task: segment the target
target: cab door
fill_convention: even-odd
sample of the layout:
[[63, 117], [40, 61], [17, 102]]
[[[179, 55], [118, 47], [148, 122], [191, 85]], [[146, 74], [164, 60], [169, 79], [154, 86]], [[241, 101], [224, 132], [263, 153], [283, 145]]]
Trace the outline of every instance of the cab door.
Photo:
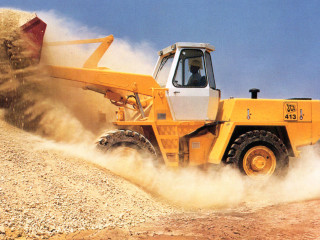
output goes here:
[[216, 89], [215, 84], [210, 53], [206, 52], [205, 50], [195, 49], [183, 49], [178, 53], [180, 53], [175, 72], [171, 82], [169, 79], [167, 83], [169, 104], [175, 120], [215, 120], [217, 114], [220, 97], [220, 91]]

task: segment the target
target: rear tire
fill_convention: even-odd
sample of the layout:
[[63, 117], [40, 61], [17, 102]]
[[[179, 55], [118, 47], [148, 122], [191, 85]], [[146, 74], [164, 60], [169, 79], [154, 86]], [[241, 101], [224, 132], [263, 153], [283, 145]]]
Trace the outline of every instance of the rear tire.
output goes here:
[[267, 131], [261, 130], [254, 130], [241, 135], [237, 138], [231, 146], [229, 150], [228, 155], [226, 162], [233, 164], [238, 167], [240, 171], [252, 178], [261, 177], [268, 177], [272, 176], [277, 175], [277, 176], [286, 174], [288, 168], [289, 162], [288, 152], [286, 147], [282, 140], [272, 133]]

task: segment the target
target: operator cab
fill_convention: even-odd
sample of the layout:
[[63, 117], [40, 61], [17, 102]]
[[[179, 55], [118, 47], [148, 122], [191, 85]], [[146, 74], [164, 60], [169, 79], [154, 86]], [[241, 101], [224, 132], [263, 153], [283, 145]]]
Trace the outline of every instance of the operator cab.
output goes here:
[[153, 76], [157, 81], [161, 87], [165, 87], [168, 89], [167, 96], [171, 112], [175, 120], [215, 120], [217, 114], [220, 97], [220, 91], [216, 89], [210, 52], [216, 50], [213, 46], [203, 43], [188, 43], [180, 42], [166, 48], [159, 52], [159, 58]]

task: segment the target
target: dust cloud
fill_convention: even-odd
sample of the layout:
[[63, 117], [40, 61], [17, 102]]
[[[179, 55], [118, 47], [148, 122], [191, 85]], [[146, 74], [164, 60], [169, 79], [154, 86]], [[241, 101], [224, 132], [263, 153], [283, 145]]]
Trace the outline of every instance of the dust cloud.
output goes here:
[[206, 172], [196, 169], [189, 168], [172, 170], [162, 167], [155, 167], [152, 163], [152, 159], [142, 159], [137, 155], [123, 156], [122, 152], [117, 152], [110, 154], [102, 154], [93, 147], [85, 144], [77, 144], [69, 145], [52, 142], [46, 142], [40, 147], [45, 148], [58, 150], [68, 155], [75, 156], [103, 167], [119, 175], [143, 188], [148, 192], [171, 203], [188, 208], [225, 208], [243, 206], [253, 209], [275, 204], [318, 198], [320, 197], [320, 160], [319, 147], [311, 146], [304, 148], [300, 159], [290, 159], [290, 165], [288, 173], [284, 178], [271, 178], [264, 181], [253, 180], [241, 174], [238, 170], [228, 166], [224, 166], [217, 170], [210, 170]]
[[[115, 35], [115, 40], [102, 58], [99, 63], [99, 67], [107, 67], [117, 71], [121, 71], [134, 73], [147, 74], [151, 75], [157, 59], [157, 52], [149, 42], [132, 43], [127, 40], [118, 38]], [[46, 31], [45, 40], [47, 42], [63, 41], [84, 39], [101, 38], [114, 33], [111, 32], [107, 33], [106, 32], [96, 28], [91, 29], [73, 20], [58, 14], [53, 11], [48, 12], [38, 12], [39, 17], [45, 21], [48, 26]], [[99, 44], [85, 44], [81, 45], [74, 45], [51, 47], [45, 47], [43, 53], [43, 59], [47, 64], [54, 65], [60, 65], [77, 67], [81, 67], [87, 59], [93, 52]]]
[[[23, 123], [20, 127], [24, 128], [27, 122], [37, 121], [32, 129], [41, 136], [45, 136], [47, 140], [37, 147], [42, 148], [59, 150], [63, 154], [75, 156], [108, 169], [134, 183], [156, 196], [177, 205], [189, 208], [221, 208], [237, 206], [243, 204], [253, 207], [257, 207], [284, 202], [316, 198], [320, 197], [320, 156], [313, 147], [306, 148], [302, 155], [301, 159], [292, 159], [289, 172], [284, 179], [270, 179], [264, 182], [251, 180], [229, 166], [222, 167], [218, 170], [211, 170], [204, 172], [197, 169], [187, 169], [169, 170], [163, 167], [155, 167], [150, 159], [142, 159], [134, 155], [125, 158], [121, 152], [115, 152], [106, 155], [97, 151], [93, 143], [94, 138], [103, 130], [110, 130], [114, 114], [114, 109], [101, 95], [76, 88], [61, 80], [52, 80], [47, 77], [42, 67], [44, 64], [63, 65], [81, 67], [97, 45], [93, 44], [89, 46], [75, 46], [66, 48], [44, 47], [41, 63], [36, 72], [30, 77], [23, 80], [29, 84], [19, 84], [15, 89], [19, 92], [18, 96], [11, 104], [7, 111], [7, 120], [14, 123], [21, 121]], [[150, 54], [156, 52], [149, 43], [131, 44], [127, 41], [117, 38], [99, 64], [116, 70], [151, 74], [155, 60]], [[102, 37], [98, 29], [89, 29], [74, 21], [51, 11], [37, 13], [48, 25], [45, 41], [71, 40]], [[107, 121], [101, 122], [101, 116]]]

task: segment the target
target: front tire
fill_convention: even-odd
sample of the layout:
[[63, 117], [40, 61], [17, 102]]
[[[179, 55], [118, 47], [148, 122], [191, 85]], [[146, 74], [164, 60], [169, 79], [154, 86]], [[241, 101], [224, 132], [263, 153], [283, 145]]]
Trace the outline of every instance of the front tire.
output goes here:
[[151, 156], [154, 158], [158, 157], [157, 156], [156, 151], [155, 149], [149, 140], [141, 134], [137, 132], [129, 130], [113, 130], [115, 131], [110, 131], [105, 134], [106, 135], [101, 136], [97, 144], [98, 149], [99, 149], [106, 152], [107, 151], [113, 151], [111, 150], [122, 148], [128, 152], [130, 152], [131, 151], [127, 151], [131, 149], [134, 151], [138, 151], [143, 154], [145, 154]]
[[238, 167], [240, 171], [252, 178], [263, 177], [269, 177], [275, 175], [281, 175], [285, 174], [289, 164], [288, 152], [286, 147], [282, 141], [274, 134], [270, 132], [262, 130], [254, 130], [241, 135], [237, 138], [231, 146], [227, 156], [226, 162], [233, 164]]

